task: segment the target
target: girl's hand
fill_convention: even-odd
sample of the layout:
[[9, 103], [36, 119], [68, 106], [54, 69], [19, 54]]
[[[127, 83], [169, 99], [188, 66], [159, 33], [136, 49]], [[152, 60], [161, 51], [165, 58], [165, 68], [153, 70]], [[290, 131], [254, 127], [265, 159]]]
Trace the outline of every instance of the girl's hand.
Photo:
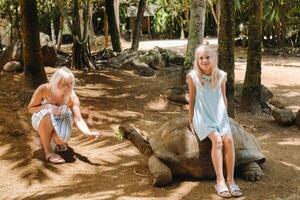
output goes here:
[[100, 136], [100, 134], [101, 136], [100, 131], [89, 131], [91, 132], [87, 134], [88, 137], [92, 139], [97, 140]]
[[54, 115], [56, 116], [61, 115], [61, 111], [60, 107], [57, 106], [52, 104], [48, 104], [50, 112]]
[[191, 122], [190, 124], [190, 129], [193, 134], [196, 135], [193, 124]]

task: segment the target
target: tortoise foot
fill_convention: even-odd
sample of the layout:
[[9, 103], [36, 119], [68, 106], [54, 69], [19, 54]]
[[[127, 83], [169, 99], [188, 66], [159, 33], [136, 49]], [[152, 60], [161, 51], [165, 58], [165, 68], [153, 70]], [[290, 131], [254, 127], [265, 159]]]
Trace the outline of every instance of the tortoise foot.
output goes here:
[[240, 169], [243, 177], [246, 181], [250, 181], [252, 182], [261, 180], [263, 173], [261, 167], [256, 162], [253, 162], [249, 163], [242, 165]]
[[169, 167], [162, 162], [156, 155], [151, 155], [148, 161], [149, 168], [154, 177], [153, 181], [153, 185], [156, 186], [163, 186], [168, 184], [172, 182], [172, 173]]

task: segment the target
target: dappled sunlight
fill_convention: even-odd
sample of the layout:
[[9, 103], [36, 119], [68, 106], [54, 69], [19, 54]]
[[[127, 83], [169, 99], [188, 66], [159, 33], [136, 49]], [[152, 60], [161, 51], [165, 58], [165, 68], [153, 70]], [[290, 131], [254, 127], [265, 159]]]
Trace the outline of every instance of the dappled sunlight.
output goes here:
[[144, 94], [139, 94], [134, 96], [136, 99], [142, 99], [148, 96]]
[[286, 138], [284, 139], [282, 140], [284, 141], [277, 142], [277, 144], [282, 145], [291, 145], [300, 146], [300, 138]]
[[102, 97], [103, 95], [107, 95], [108, 93], [100, 89], [91, 88], [91, 89], [86, 88], [83, 90], [77, 91], [77, 94], [83, 97], [93, 98], [98, 97]]
[[168, 102], [161, 98], [157, 98], [159, 99], [156, 99], [148, 103], [144, 106], [144, 109], [157, 110], [165, 110], [168, 104]]
[[126, 167], [132, 166], [135, 166], [139, 164], [137, 161], [128, 161], [130, 162], [126, 162], [122, 164], [120, 165]]
[[197, 187], [200, 184], [197, 182], [182, 182], [176, 189], [172, 190], [170, 194], [167, 196], [171, 199], [177, 199], [179, 200], [183, 198], [189, 193], [191, 192], [193, 188]]
[[152, 199], [161, 200], [180, 200], [185, 198], [194, 188], [199, 186], [199, 182], [192, 182], [184, 181], [186, 182], [182, 182], [175, 188], [170, 190], [166, 190], [166, 196], [162, 197], [155, 196], [151, 196], [152, 192], [151, 190], [145, 190], [137, 192], [136, 193], [131, 195], [121, 196], [118, 198], [116, 199], [120, 200], [124, 199], [133, 200], [148, 200]]
[[120, 99], [125, 98], [132, 96], [131, 94], [124, 94], [114, 95], [110, 95], [106, 94], [105, 97], [108, 98]]
[[[120, 112], [120, 110], [113, 109], [109, 111], [102, 111], [103, 114], [106, 114], [106, 116], [112, 115], [113, 116], [125, 118], [126, 117], [141, 117], [144, 115], [138, 112], [127, 110], [128, 111], [124, 110]], [[102, 117], [105, 117], [105, 115], [102, 115]]]
[[270, 133], [268, 133], [263, 135], [255, 138], [257, 139], [257, 140], [261, 142], [264, 140], [268, 139], [268, 138], [272, 137], [272, 134]]
[[119, 82], [123, 82], [124, 80], [117, 76], [112, 75], [110, 74], [106, 74], [102, 73], [101, 76], [108, 78], [112, 81]]
[[282, 96], [289, 97], [300, 96], [300, 89], [299, 92], [291, 91], [284, 92], [284, 95]]
[[139, 118], [144, 116], [144, 114], [138, 112], [127, 110], [116, 110], [116, 109], [104, 111], [92, 111], [92, 109], [82, 109], [82, 113], [85, 115], [84, 117], [89, 124], [95, 124], [100, 125], [104, 123], [109, 122], [120, 123], [121, 121], [121, 119]]
[[300, 166], [298, 166], [294, 164], [283, 161], [278, 161], [281, 163], [285, 165], [286, 166], [293, 168], [295, 170], [299, 171], [300, 173]]

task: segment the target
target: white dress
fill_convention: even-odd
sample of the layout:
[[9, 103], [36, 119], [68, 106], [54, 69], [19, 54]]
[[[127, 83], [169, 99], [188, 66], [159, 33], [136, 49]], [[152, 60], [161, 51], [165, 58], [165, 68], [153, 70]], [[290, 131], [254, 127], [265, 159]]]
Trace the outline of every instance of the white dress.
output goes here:
[[[31, 119], [33, 128], [38, 131], [38, 128], [43, 117], [49, 113], [50, 113], [50, 116], [53, 127], [55, 131], [58, 136], [62, 141], [67, 142], [69, 141], [71, 135], [71, 131], [73, 122], [72, 115], [70, 108], [65, 104], [61, 106], [60, 107], [61, 111], [61, 115], [53, 115], [50, 110], [51, 109], [42, 109], [38, 112], [33, 114]], [[51, 145], [53, 150], [54, 150], [56, 145], [53, 141], [51, 141]], [[47, 100], [45, 99], [41, 102], [42, 105], [47, 104]]]

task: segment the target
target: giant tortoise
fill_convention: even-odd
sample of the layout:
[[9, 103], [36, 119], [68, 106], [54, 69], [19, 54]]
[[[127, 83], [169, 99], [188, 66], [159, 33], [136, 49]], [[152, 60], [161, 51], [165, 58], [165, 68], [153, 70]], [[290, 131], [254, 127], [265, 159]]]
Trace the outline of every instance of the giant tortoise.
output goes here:
[[[196, 136], [189, 130], [188, 116], [180, 116], [182, 117], [175, 118], [165, 123], [153, 134], [146, 139], [143, 138], [136, 129], [129, 125], [120, 125], [119, 130], [125, 138], [131, 141], [138, 149], [141, 153], [148, 157], [148, 163], [150, 170], [154, 177], [153, 185], [158, 186], [162, 186], [171, 183], [173, 177], [188, 177], [202, 179], [214, 178], [215, 174], [211, 159], [211, 143], [209, 139], [199, 141]], [[265, 161], [265, 157], [261, 152], [260, 147], [254, 136], [246, 131], [237, 123], [234, 120], [230, 119], [230, 123], [235, 145], [235, 162], [236, 172], [240, 172], [244, 179], [250, 181], [256, 181], [261, 179], [263, 173], [260, 165]]]

